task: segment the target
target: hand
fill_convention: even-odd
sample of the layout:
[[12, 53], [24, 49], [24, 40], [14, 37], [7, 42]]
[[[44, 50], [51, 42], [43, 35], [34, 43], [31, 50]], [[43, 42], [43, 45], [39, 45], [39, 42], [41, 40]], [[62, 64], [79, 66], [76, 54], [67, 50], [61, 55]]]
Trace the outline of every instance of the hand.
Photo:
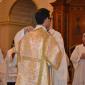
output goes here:
[[10, 61], [11, 61], [15, 58], [13, 57], [15, 53], [15, 48], [14, 47], [12, 48], [7, 52], [7, 56], [9, 57]]
[[85, 59], [85, 53], [82, 53], [81, 58], [81, 59]]
[[27, 26], [29, 27], [24, 28], [25, 33], [27, 33], [33, 30], [34, 28], [31, 26]]

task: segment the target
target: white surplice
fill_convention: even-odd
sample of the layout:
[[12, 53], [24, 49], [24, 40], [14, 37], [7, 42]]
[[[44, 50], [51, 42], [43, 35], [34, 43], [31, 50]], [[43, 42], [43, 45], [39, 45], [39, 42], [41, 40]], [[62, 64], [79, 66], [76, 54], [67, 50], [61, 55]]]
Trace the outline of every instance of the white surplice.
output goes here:
[[2, 53], [1, 48], [0, 51], [0, 85], [6, 85], [6, 65], [5, 60]]
[[68, 69], [67, 71], [67, 56], [64, 48], [64, 44], [63, 39], [60, 33], [59, 32], [54, 30], [55, 29], [50, 29], [49, 31], [50, 35], [51, 33], [52, 35], [56, 40], [56, 41], [58, 44], [62, 53], [62, 59], [59, 69], [56, 71], [55, 69], [51, 69], [53, 70], [53, 85], [67, 85]]
[[1, 49], [0, 50], [0, 64], [4, 63], [3, 62], [3, 55]]
[[82, 45], [84, 44], [81, 44], [77, 46], [76, 47], [73, 52], [71, 56], [71, 60], [73, 64], [75, 70], [74, 73], [73, 84], [71, 85], [85, 85], [85, 59], [80, 59], [81, 56], [84, 52], [85, 54], [85, 46]]
[[17, 56], [15, 54], [13, 60], [12, 58], [12, 53], [14, 53], [14, 47], [10, 49], [9, 49], [7, 53], [6, 58], [7, 70], [7, 82], [16, 82], [17, 72]]

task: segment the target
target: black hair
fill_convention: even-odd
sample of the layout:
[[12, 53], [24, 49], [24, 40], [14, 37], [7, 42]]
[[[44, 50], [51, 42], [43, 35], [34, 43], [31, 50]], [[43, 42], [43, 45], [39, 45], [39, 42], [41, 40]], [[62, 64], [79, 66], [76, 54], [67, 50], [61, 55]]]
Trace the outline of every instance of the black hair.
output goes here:
[[13, 39], [11, 46], [11, 48], [14, 47], [14, 41]]
[[40, 9], [36, 12], [35, 17], [37, 24], [43, 24], [45, 19], [50, 17], [50, 11], [49, 10], [45, 8], [42, 8]]

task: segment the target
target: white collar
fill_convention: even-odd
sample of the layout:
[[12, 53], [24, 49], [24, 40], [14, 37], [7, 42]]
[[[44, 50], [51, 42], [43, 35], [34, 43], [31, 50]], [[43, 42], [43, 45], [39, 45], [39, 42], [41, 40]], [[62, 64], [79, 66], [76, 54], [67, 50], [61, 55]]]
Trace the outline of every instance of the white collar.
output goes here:
[[41, 28], [42, 28], [46, 31], [48, 30], [42, 25], [36, 25], [35, 29], [34, 30]]

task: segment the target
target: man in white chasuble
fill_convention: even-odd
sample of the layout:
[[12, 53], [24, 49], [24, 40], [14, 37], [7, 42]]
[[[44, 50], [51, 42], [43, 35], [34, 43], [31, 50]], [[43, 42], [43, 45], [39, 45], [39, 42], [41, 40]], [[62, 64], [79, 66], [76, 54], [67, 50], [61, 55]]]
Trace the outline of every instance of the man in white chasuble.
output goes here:
[[71, 56], [71, 60], [73, 64], [74, 68], [74, 76], [72, 85], [85, 85], [85, 33], [83, 33], [82, 39], [83, 43], [79, 45], [77, 45], [73, 52]]
[[25, 35], [21, 41], [20, 42], [18, 48], [18, 74], [17, 78], [16, 85], [51, 85], [49, 80], [48, 65], [48, 64], [52, 66], [53, 68], [57, 70], [59, 67], [61, 62], [62, 56], [62, 54], [58, 45], [54, 37], [52, 36], [48, 33], [46, 28], [49, 28], [50, 24], [50, 15], [48, 10], [44, 8], [42, 8], [38, 10], [35, 15], [36, 21], [38, 25], [36, 26], [35, 30], [31, 31]]

